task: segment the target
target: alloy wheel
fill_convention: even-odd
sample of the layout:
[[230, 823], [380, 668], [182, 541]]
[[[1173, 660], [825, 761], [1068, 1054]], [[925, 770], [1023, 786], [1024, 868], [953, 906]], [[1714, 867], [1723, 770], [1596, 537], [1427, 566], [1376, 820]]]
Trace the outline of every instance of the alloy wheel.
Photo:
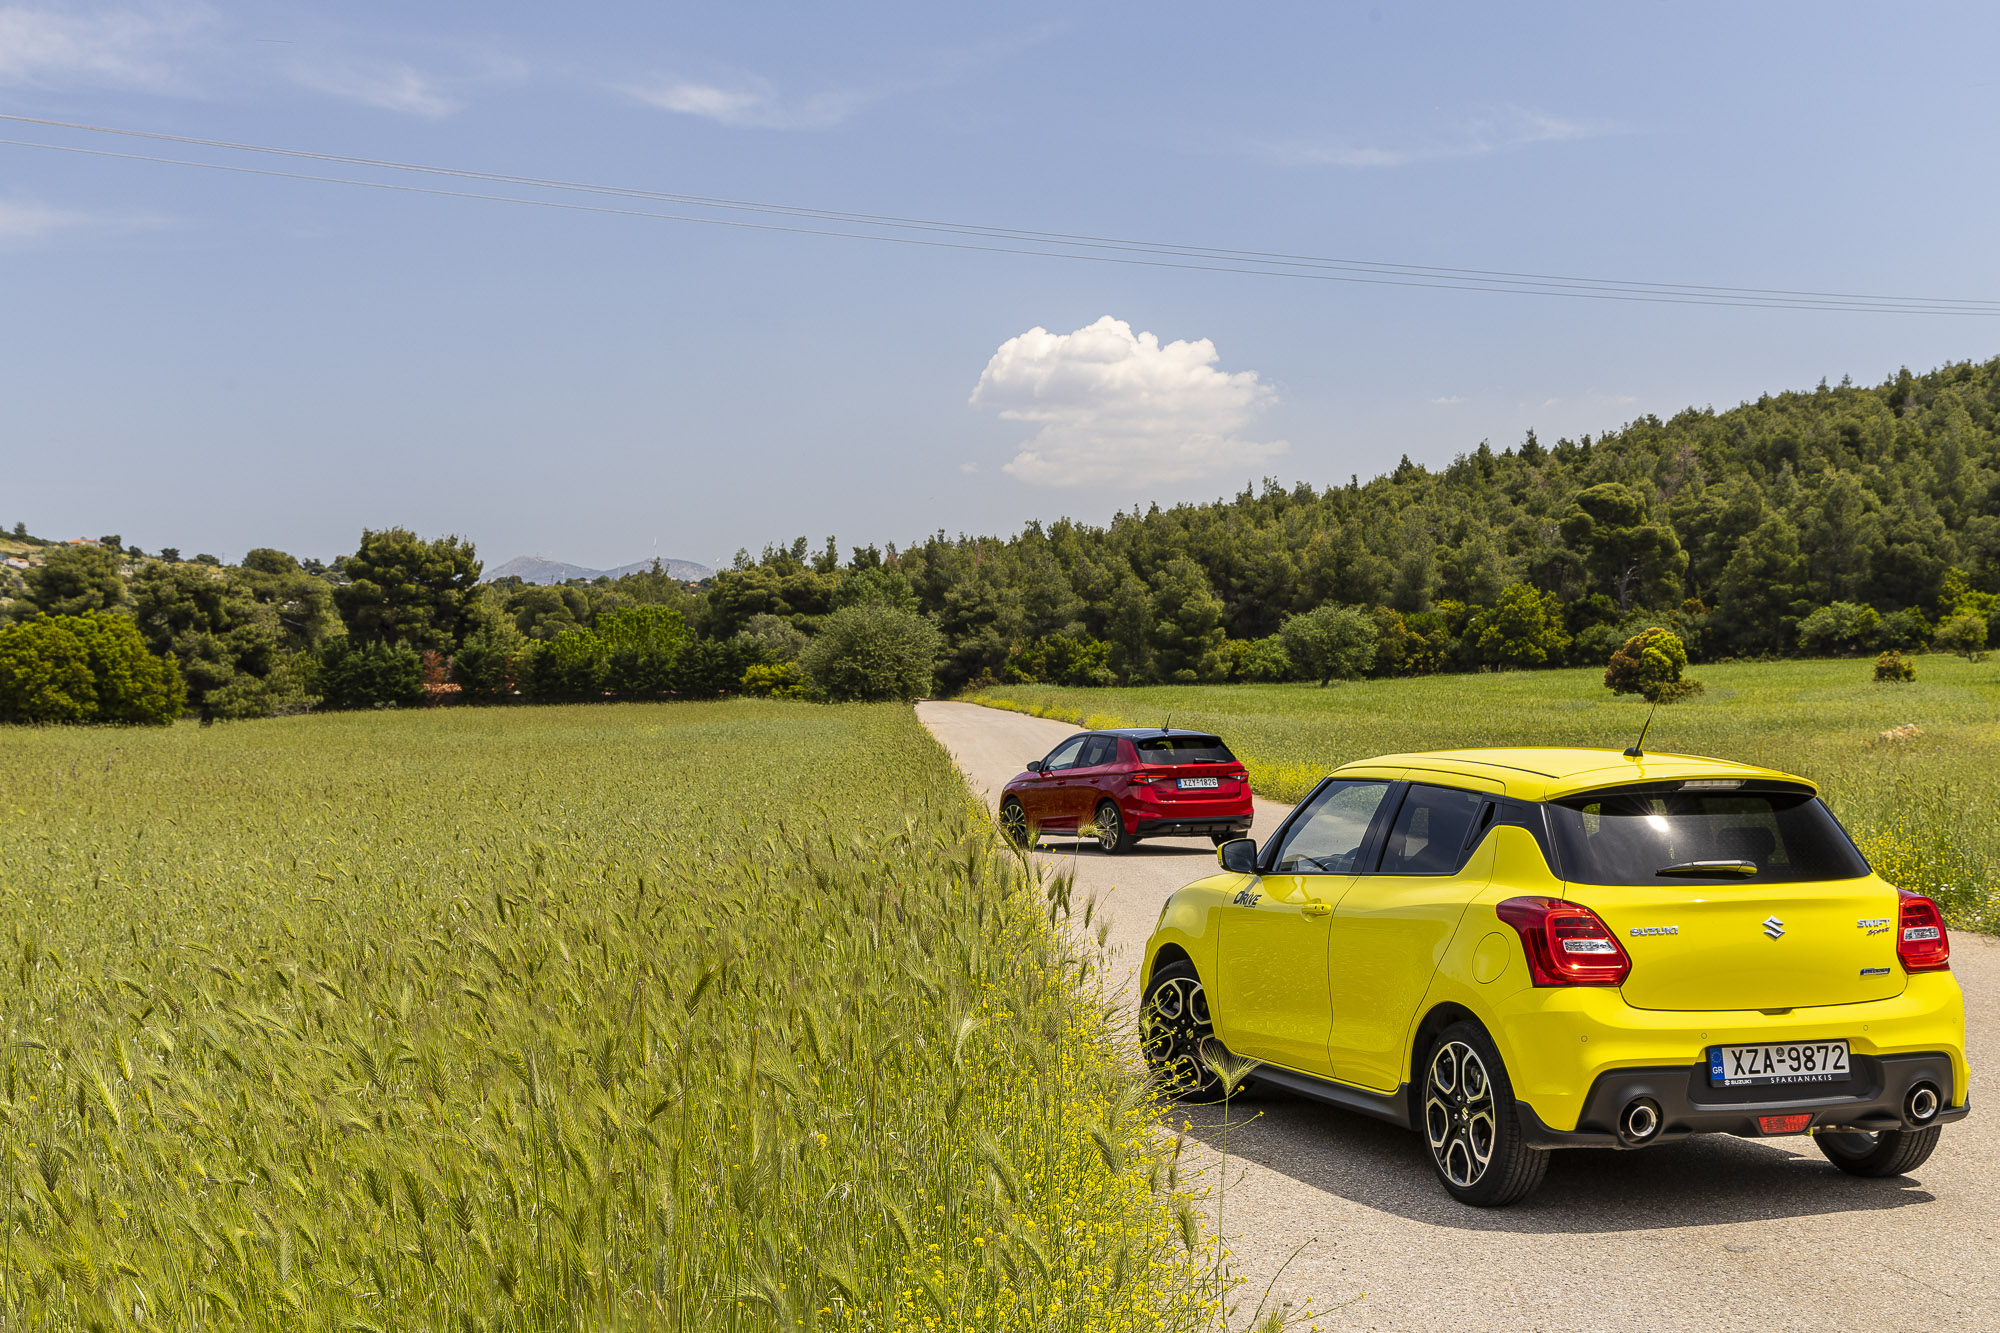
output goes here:
[[1460, 1189], [1472, 1186], [1484, 1176], [1491, 1161], [1497, 1137], [1494, 1091], [1483, 1060], [1471, 1047], [1457, 1040], [1441, 1043], [1433, 1054], [1426, 1080], [1425, 1121], [1427, 1139], [1441, 1174]]
[[1000, 814], [1001, 831], [1008, 841], [1016, 846], [1025, 847], [1029, 840], [1029, 829], [1025, 810], [1019, 802], [1010, 801], [1003, 805]]
[[1213, 1042], [1213, 1025], [1204, 989], [1196, 977], [1179, 975], [1164, 978], [1150, 993], [1141, 1015], [1141, 1045], [1148, 1063], [1160, 1077], [1166, 1092], [1179, 1098], [1206, 1092], [1217, 1080], [1207, 1061], [1208, 1045]]
[[1118, 851], [1123, 834], [1122, 817], [1115, 805], [1107, 801], [1097, 812], [1096, 825], [1099, 846], [1105, 853]]

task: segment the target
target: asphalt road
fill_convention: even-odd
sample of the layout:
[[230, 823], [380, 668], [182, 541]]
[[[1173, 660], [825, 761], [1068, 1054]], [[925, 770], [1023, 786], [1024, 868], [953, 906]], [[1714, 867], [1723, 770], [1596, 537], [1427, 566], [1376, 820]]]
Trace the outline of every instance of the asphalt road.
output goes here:
[[[1994, 1137], [1990, 1068], [2000, 1057], [2000, 939], [1954, 935], [1953, 968], [1967, 996], [1975, 1114], [1946, 1130], [1935, 1156], [1911, 1177], [1867, 1181], [1840, 1175], [1804, 1138], [1755, 1141], [1713, 1135], [1637, 1152], [1566, 1150], [1556, 1154], [1544, 1186], [1527, 1203], [1499, 1211], [1464, 1208], [1442, 1193], [1416, 1134], [1272, 1091], [1239, 1102], [1227, 1141], [1214, 1109], [1187, 1109], [1198, 1137], [1225, 1156], [1207, 1171], [1210, 1185], [1226, 1180], [1221, 1228], [1239, 1269], [1258, 1291], [1275, 1276], [1278, 1297], [1328, 1312], [1314, 1322], [1327, 1329], [1805, 1329], [1931, 1326], [2000, 1329], [2000, 1145]], [[1145, 843], [1121, 858], [1055, 841], [1047, 858], [1075, 870], [1078, 903], [1095, 894], [1127, 999], [1146, 938], [1167, 895], [1216, 866], [1211, 844], [1195, 839]], [[949, 751], [976, 792], [993, 805], [1004, 782], [1076, 728], [974, 705], [920, 703], [917, 715]], [[1259, 800], [1254, 837], [1263, 840], [1289, 808]]]

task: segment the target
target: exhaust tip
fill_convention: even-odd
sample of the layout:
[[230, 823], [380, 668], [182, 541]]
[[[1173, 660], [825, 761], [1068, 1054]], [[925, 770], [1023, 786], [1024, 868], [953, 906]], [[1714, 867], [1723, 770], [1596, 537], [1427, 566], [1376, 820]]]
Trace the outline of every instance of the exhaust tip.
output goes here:
[[1647, 1143], [1656, 1136], [1662, 1126], [1662, 1116], [1659, 1106], [1651, 1098], [1639, 1097], [1630, 1102], [1621, 1114], [1619, 1121], [1619, 1135], [1627, 1144], [1636, 1145]]
[[1925, 1081], [1914, 1086], [1906, 1096], [1904, 1109], [1907, 1121], [1919, 1126], [1928, 1124], [1938, 1113], [1941, 1108], [1941, 1099], [1939, 1091], [1935, 1084]]

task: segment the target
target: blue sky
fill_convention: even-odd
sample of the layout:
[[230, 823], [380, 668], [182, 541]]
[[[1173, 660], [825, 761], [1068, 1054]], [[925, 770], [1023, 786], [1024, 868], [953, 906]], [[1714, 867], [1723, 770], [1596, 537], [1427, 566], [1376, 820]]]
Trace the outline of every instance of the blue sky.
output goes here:
[[[469, 535], [491, 563], [529, 552], [605, 567], [658, 553], [710, 562], [793, 535], [901, 544], [935, 529], [1003, 532], [1064, 514], [1100, 523], [1132, 503], [1213, 498], [1266, 475], [1324, 485], [1470, 449], [1612, 428], [1635, 416], [1996, 353], [1994, 319], [1628, 303], [1312, 281], [907, 246], [480, 201], [0, 145], [0, 523], [234, 556], [260, 544], [326, 557], [350, 549], [364, 524]], [[0, 113], [575, 182], [1048, 231], [1437, 266], [1749, 287], [2000, 300], [1995, 14], [1979, 6], [1012, 5], [9, 5], [0, 0]], [[605, 205], [609, 202], [1, 122], [0, 138]]]

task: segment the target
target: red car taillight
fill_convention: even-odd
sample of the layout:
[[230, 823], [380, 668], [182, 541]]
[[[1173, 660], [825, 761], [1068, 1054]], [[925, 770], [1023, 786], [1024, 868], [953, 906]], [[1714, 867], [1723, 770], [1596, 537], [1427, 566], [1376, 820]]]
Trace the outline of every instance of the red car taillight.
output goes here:
[[1520, 933], [1534, 986], [1592, 985], [1619, 986], [1630, 972], [1631, 961], [1603, 921], [1587, 907], [1547, 897], [1518, 897], [1499, 903], [1495, 913]]
[[1906, 890], [1900, 890], [1900, 922], [1897, 949], [1899, 959], [1907, 972], [1949, 970], [1950, 945], [1940, 909], [1931, 898]]

